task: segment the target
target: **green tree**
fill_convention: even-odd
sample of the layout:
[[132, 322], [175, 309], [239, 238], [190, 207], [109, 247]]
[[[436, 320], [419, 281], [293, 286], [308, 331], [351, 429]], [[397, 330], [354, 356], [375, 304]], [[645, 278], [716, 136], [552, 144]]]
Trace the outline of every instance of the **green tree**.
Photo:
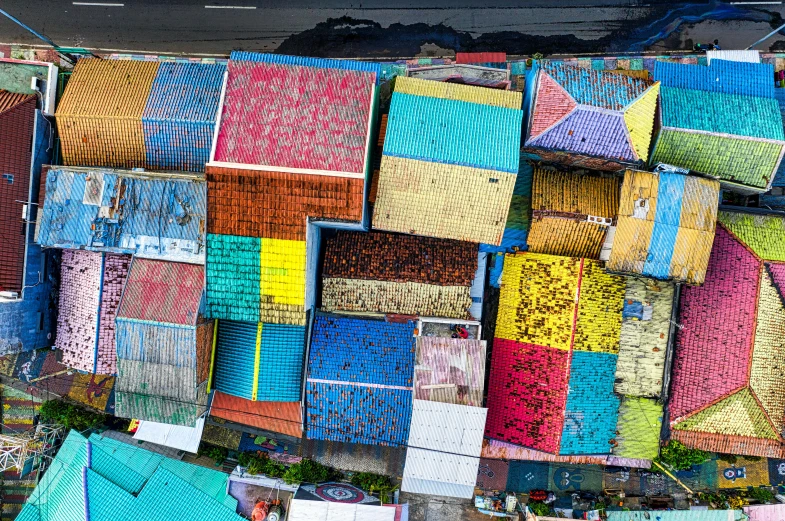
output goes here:
[[83, 431], [96, 428], [105, 423], [107, 419], [107, 415], [94, 412], [63, 400], [51, 400], [43, 403], [40, 408], [39, 412], [41, 419], [44, 423], [55, 423], [61, 425], [67, 429], [74, 429], [78, 431]]
[[667, 445], [661, 448], [660, 454], [656, 459], [657, 462], [662, 463], [671, 467], [675, 470], [686, 470], [690, 468], [694, 465], [699, 465], [709, 460], [711, 455], [710, 453], [701, 450], [688, 448], [677, 440], [670, 440]]

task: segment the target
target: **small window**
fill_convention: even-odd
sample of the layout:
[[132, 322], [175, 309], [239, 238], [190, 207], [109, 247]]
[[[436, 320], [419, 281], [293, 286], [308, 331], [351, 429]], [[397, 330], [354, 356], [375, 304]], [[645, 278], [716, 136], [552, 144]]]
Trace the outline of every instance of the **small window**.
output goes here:
[[3, 179], [6, 180], [7, 184], [13, 184], [14, 178], [13, 174], [9, 174], [5, 173], [7, 174], [3, 174]]

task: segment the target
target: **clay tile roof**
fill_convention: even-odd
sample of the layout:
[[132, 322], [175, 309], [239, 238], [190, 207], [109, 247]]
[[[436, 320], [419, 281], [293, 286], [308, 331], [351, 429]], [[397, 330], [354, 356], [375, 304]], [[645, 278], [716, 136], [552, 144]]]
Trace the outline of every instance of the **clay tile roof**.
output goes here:
[[276, 402], [254, 401], [244, 399], [215, 391], [210, 412], [211, 416], [233, 422], [300, 438], [302, 434], [302, 424], [301, 407], [299, 402]]

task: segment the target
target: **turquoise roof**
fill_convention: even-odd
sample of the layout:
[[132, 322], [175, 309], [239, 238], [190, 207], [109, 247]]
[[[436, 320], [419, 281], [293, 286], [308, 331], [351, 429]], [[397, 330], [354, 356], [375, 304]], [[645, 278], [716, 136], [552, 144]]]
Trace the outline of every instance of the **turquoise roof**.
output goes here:
[[771, 98], [669, 87], [661, 87], [661, 94], [663, 126], [768, 139], [777, 140], [785, 140], [782, 123], [782, 119], [777, 101]]
[[658, 61], [654, 63], [653, 80], [661, 82], [661, 87], [685, 88], [711, 92], [773, 98], [775, 90], [773, 81], [774, 69], [772, 64], [737, 62], [715, 59], [707, 66]]
[[512, 173], [517, 174], [519, 165], [522, 111], [476, 103], [414, 95], [398, 92], [393, 92], [383, 150], [384, 155], [401, 157], [429, 162], [452, 164]]
[[89, 439], [72, 430], [18, 518], [22, 520], [53, 521], [83, 521], [88, 513], [90, 521], [115, 521], [119, 512], [129, 519], [143, 519], [147, 521], [167, 521], [181, 516], [183, 512], [199, 512], [204, 518], [219, 521], [241, 521], [241, 517], [236, 514], [237, 501], [226, 493], [228, 476], [218, 471], [170, 459], [138, 447], [93, 434]]

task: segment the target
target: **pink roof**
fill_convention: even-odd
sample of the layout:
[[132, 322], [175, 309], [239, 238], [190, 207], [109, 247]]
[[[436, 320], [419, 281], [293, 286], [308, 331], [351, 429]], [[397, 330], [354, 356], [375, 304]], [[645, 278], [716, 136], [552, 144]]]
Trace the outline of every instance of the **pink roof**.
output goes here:
[[760, 261], [722, 227], [718, 225], [704, 285], [699, 287], [685, 287], [681, 298], [680, 325], [676, 339], [670, 407], [671, 420], [701, 409], [732, 392], [747, 385], [755, 319]]
[[749, 521], [782, 521], [785, 517], [785, 504], [773, 504], [771, 505], [756, 505], [743, 507], [743, 512], [749, 516]]
[[181, 325], [196, 325], [203, 289], [204, 267], [199, 265], [135, 258], [132, 263], [117, 316], [120, 319], [133, 319]]
[[569, 351], [495, 338], [487, 402], [488, 414], [486, 425], [486, 436], [548, 452], [558, 452], [560, 444], [567, 398]]
[[475, 52], [469, 53], [463, 52], [465, 53], [456, 53], [456, 63], [461, 64], [471, 64], [494, 63], [503, 63], [507, 61], [506, 53], [502, 52]]
[[364, 173], [369, 129], [369, 118], [375, 83], [375, 74], [356, 71], [241, 61], [230, 61], [228, 67], [229, 75], [215, 156], [215, 161], [274, 167], [305, 169], [321, 171]]

